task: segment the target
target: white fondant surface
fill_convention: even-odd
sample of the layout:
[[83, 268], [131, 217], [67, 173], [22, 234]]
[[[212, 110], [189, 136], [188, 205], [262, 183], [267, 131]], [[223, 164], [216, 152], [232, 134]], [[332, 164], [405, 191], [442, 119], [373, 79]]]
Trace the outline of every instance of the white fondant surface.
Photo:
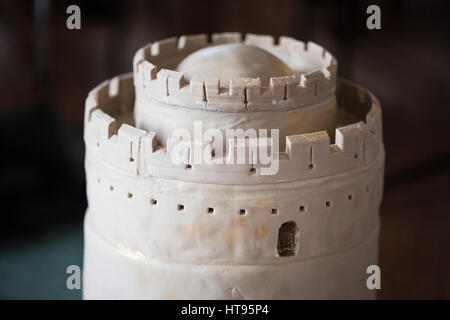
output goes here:
[[84, 268], [90, 272], [84, 272], [84, 299], [371, 299], [375, 298], [376, 290], [369, 290], [366, 285], [367, 276], [366, 267], [377, 262], [378, 242], [378, 231], [374, 232], [365, 242], [346, 251], [314, 259], [285, 264], [267, 265], [222, 265], [194, 264], [163, 262], [145, 257], [132, 251], [117, 246], [98, 235], [90, 225], [88, 212], [85, 224], [85, 243]]
[[289, 110], [246, 112], [242, 113], [230, 112], [217, 112], [198, 109], [182, 108], [165, 104], [150, 98], [138, 89], [137, 98], [135, 104], [135, 121], [136, 127], [149, 131], [158, 132], [158, 141], [162, 147], [166, 145], [167, 138], [177, 129], [186, 129], [194, 136], [194, 121], [201, 121], [204, 132], [211, 128], [222, 130], [224, 138], [226, 129], [268, 129], [270, 135], [270, 129], [279, 129], [280, 145], [280, 151], [285, 149], [285, 136], [326, 130], [330, 136], [334, 136], [337, 106], [335, 97], [331, 97], [311, 106]]
[[[322, 178], [291, 182], [249, 185], [229, 185], [196, 183], [150, 177], [144, 178], [115, 169], [96, 159], [88, 151], [86, 158], [88, 197], [92, 226], [104, 237], [151, 258], [164, 261], [185, 262], [203, 264], [283, 264], [287, 260], [277, 258], [278, 231], [283, 222], [294, 221], [298, 225], [300, 246], [298, 254], [288, 260], [305, 260], [346, 250], [364, 242], [379, 226], [378, 210], [383, 188], [383, 177], [378, 174], [383, 167], [383, 158], [379, 157], [372, 165], [343, 174]], [[239, 214], [241, 209], [247, 210], [245, 217]], [[208, 213], [208, 208], [214, 209], [212, 214]], [[278, 214], [271, 214], [275, 207]], [[300, 211], [300, 206], [304, 206], [304, 212]], [[183, 210], [178, 209], [179, 204], [183, 206]]]
[[[89, 206], [85, 219], [85, 246], [83, 286], [85, 299], [318, 299], [375, 298], [375, 291], [366, 289], [367, 267], [377, 263], [379, 220], [378, 212], [383, 190], [384, 152], [382, 138], [381, 111], [377, 99], [365, 89], [347, 81], [340, 81], [335, 98], [336, 61], [332, 55], [316, 44], [282, 37], [277, 45], [270, 36], [247, 35], [244, 43], [260, 47], [257, 53], [235, 61], [236, 68], [225, 69], [215, 63], [222, 51], [210, 47], [190, 56], [195, 50], [207, 47], [206, 37], [201, 35], [167, 39], [139, 49], [134, 60], [134, 82], [129, 74], [104, 82], [90, 93], [86, 102], [85, 124], [87, 197]], [[173, 140], [167, 139], [174, 130], [185, 129], [193, 135], [194, 121], [202, 121], [202, 129], [280, 129], [279, 170], [272, 175], [261, 175], [261, 163], [227, 164], [190, 164], [191, 148], [187, 150], [186, 163], [174, 164], [169, 158]], [[268, 78], [276, 73], [307, 72], [299, 76], [272, 78], [270, 86], [263, 88], [258, 80], [232, 80], [224, 89], [216, 79], [190, 79], [190, 72], [205, 72], [206, 57], [212, 57], [208, 71], [223, 73], [223, 77], [244, 76]], [[336, 129], [337, 101], [356, 122]], [[239, 34], [221, 34], [212, 36], [214, 43], [239, 42]], [[187, 56], [179, 68], [184, 73], [161, 69], [151, 63], [165, 62], [165, 67], [177, 65]], [[207, 149], [206, 158], [218, 158]], [[243, 45], [230, 45], [235, 50], [242, 50]], [[254, 55], [255, 63], [245, 60]], [[311, 70], [306, 61], [315, 64]], [[235, 59], [239, 54], [222, 59]], [[121, 124], [125, 118], [130, 125]], [[133, 111], [135, 122], [129, 116]]]

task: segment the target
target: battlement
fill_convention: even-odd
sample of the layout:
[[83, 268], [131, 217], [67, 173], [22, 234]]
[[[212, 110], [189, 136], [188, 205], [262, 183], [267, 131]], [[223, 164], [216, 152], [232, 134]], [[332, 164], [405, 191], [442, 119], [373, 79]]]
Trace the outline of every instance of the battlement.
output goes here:
[[[316, 103], [333, 95], [335, 90], [337, 71], [337, 61], [330, 53], [320, 46], [312, 42], [305, 43], [288, 37], [280, 37], [277, 45], [273, 36], [247, 34], [242, 42], [241, 33], [212, 34], [210, 43], [205, 34], [184, 36], [178, 38], [170, 38], [149, 44], [138, 50], [133, 59], [134, 81], [138, 94], [142, 92], [149, 97], [165, 103], [186, 107], [226, 112], [239, 112], [278, 109], [282, 108], [286, 109], [302, 107]], [[293, 76], [271, 77], [269, 87], [262, 86], [259, 78], [232, 78], [229, 83], [221, 83], [219, 78], [193, 76], [188, 82], [182, 73], [170, 70], [176, 67], [181, 60], [193, 51], [210, 46], [225, 43], [241, 43], [262, 48], [275, 55], [287, 64], [295, 72]], [[300, 56], [314, 66], [311, 71], [306, 72], [297, 65]]]
[[[318, 132], [286, 136], [286, 150], [277, 150], [273, 145], [274, 139], [260, 139], [268, 148], [269, 164], [258, 155], [252, 154], [251, 143], [238, 144], [233, 140], [228, 141], [227, 152], [223, 154], [214, 148], [213, 140], [188, 140], [179, 136], [169, 136], [165, 149], [157, 144], [157, 133], [138, 129], [127, 124], [119, 124], [116, 116], [133, 108], [134, 100], [133, 93], [133, 77], [129, 74], [102, 83], [90, 92], [86, 101], [85, 130], [84, 137], [89, 154], [118, 168], [143, 177], [152, 176], [186, 181], [221, 184], [244, 184], [267, 183], [310, 179], [332, 175], [362, 168], [371, 164], [383, 153], [381, 121], [381, 111], [378, 100], [368, 91], [348, 81], [340, 80], [338, 88], [338, 104], [343, 108], [352, 103], [352, 108], [359, 109], [363, 120], [365, 120], [336, 129], [335, 143], [331, 143], [330, 138], [326, 132]], [[232, 154], [242, 153], [247, 155], [242, 163], [231, 162]], [[174, 164], [173, 157], [174, 152], [178, 153], [179, 162]], [[276, 171], [271, 172], [272, 165], [276, 165]], [[180, 140], [185, 141], [180, 147]], [[202, 162], [194, 161], [200, 158]]]

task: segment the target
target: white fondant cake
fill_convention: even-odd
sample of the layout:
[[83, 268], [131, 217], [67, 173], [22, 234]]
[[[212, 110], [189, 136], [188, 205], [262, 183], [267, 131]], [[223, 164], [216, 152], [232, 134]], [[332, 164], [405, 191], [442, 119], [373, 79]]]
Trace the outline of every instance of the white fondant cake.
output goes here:
[[[272, 37], [247, 34], [242, 42], [240, 33], [213, 34], [209, 43], [206, 35], [184, 36], [156, 42], [138, 50], [133, 61], [134, 73], [106, 81], [90, 92], [86, 101], [85, 124], [87, 194], [89, 207], [85, 219], [84, 299], [250, 299], [349, 298], [375, 298], [375, 292], [366, 287], [367, 267], [377, 263], [379, 221], [378, 212], [383, 190], [384, 154], [380, 105], [376, 98], [364, 88], [345, 80], [337, 80], [337, 62], [329, 52], [317, 45], [281, 36], [277, 45]], [[228, 136], [229, 130], [241, 129], [242, 135]]]

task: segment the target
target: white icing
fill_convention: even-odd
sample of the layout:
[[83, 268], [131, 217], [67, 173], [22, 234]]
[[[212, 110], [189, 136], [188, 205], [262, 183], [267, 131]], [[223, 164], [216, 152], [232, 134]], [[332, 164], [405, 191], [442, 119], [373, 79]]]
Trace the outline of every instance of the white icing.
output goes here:
[[[375, 291], [366, 289], [367, 266], [377, 263], [379, 220], [378, 212], [383, 190], [384, 155], [379, 102], [366, 90], [347, 81], [340, 81], [339, 103], [365, 121], [335, 129], [337, 103], [334, 95], [335, 58], [314, 43], [305, 44], [290, 38], [282, 38], [277, 46], [269, 36], [247, 35], [245, 42], [265, 49], [288, 64], [295, 71], [311, 68], [307, 61], [315, 61], [319, 70], [300, 77], [301, 83], [288, 83], [289, 79], [277, 79], [261, 99], [262, 91], [249, 90], [250, 82], [239, 82], [221, 92], [213, 82], [192, 80], [188, 87], [181, 75], [169, 70], [157, 71], [147, 60], [179, 62], [188, 54], [207, 45], [203, 36], [184, 37], [177, 45], [177, 39], [168, 39], [139, 50], [135, 57], [136, 97], [131, 76], [122, 76], [101, 84], [87, 96], [85, 123], [87, 195], [89, 206], [85, 219], [85, 242], [83, 294], [85, 299], [224, 299], [375, 298]], [[194, 121], [202, 121], [203, 129], [216, 128], [222, 131], [231, 128], [280, 129], [280, 170], [273, 176], [250, 174], [247, 165], [209, 166], [192, 166], [191, 170], [170, 163], [167, 156], [170, 148], [164, 148], [167, 138], [173, 130], [183, 128], [192, 133]], [[190, 57], [195, 61], [179, 67], [186, 73], [206, 70], [197, 60], [205, 58], [201, 53]], [[241, 71], [250, 76], [265, 63], [260, 62], [229, 71], [228, 78]], [[270, 64], [269, 74], [285, 68], [273, 56], [257, 53]], [[235, 34], [213, 35], [214, 41], [239, 41]], [[133, 106], [137, 128], [133, 127], [129, 116]], [[222, 72], [220, 64], [211, 66], [213, 73]], [[169, 105], [164, 102], [176, 101], [180, 106]], [[211, 104], [215, 104], [215, 111], [206, 110]], [[211, 50], [217, 61], [217, 48]], [[250, 92], [252, 101], [243, 99]], [[318, 130], [327, 130], [334, 144], [324, 132]], [[120, 125], [124, 119], [132, 125]]]
[[132, 252], [119, 248], [101, 237], [92, 228], [87, 218], [85, 226], [85, 240], [83, 298], [88, 299], [375, 299], [376, 290], [369, 290], [366, 285], [367, 275], [366, 266], [378, 263], [378, 232], [373, 233], [365, 242], [347, 251], [306, 261], [274, 265], [236, 265], [228, 264], [218, 265], [175, 263], [148, 259]]
[[250, 128], [259, 129], [279, 129], [280, 145], [280, 150], [284, 150], [285, 144], [285, 136], [290, 135], [320, 131], [324, 130], [328, 132], [330, 136], [334, 136], [336, 113], [337, 106], [335, 97], [331, 97], [311, 106], [289, 110], [277, 111], [235, 112], [216, 112], [198, 109], [180, 108], [162, 103], [145, 96], [144, 93], [139, 93], [135, 103], [135, 121], [136, 127], [149, 131], [157, 132], [158, 140], [161, 146], [165, 146], [167, 139], [174, 130], [182, 128], [188, 130], [193, 135], [194, 121], [202, 121], [203, 131], [211, 128], [220, 129], [224, 134], [226, 129], [242, 129], [246, 130]]

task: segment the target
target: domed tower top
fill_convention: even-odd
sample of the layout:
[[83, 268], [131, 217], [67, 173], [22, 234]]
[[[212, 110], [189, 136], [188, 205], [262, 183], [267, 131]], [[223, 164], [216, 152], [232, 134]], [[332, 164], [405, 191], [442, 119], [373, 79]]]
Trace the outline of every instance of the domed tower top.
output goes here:
[[271, 77], [289, 76], [294, 74], [287, 64], [269, 52], [258, 47], [239, 43], [232, 43], [213, 46], [201, 49], [189, 55], [178, 65], [177, 70], [184, 74], [185, 79], [190, 80], [193, 76], [212, 77], [219, 77], [220, 83], [229, 83], [232, 78], [259, 78], [262, 85], [268, 87], [269, 83]]

